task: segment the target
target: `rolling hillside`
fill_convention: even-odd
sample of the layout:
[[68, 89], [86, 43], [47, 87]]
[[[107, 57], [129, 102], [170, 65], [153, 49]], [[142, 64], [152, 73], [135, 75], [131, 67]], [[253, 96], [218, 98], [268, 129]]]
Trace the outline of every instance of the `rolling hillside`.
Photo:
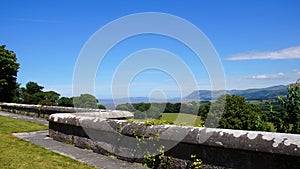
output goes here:
[[191, 93], [190, 95], [186, 96], [186, 99], [193, 100], [216, 100], [220, 95], [225, 94], [236, 95], [245, 97], [248, 100], [266, 100], [275, 99], [280, 95], [286, 95], [287, 93], [287, 86], [281, 85], [277, 85], [279, 86], [274, 86], [266, 88], [249, 89], [243, 90], [224, 90], [218, 91], [204, 90], [198, 90]]

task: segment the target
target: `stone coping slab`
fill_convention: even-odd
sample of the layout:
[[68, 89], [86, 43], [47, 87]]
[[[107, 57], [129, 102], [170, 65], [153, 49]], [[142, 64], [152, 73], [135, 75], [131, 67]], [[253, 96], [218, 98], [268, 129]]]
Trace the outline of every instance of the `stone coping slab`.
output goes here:
[[0, 103], [0, 110], [19, 113], [18, 112], [38, 113], [50, 115], [50, 114], [59, 113], [81, 113], [85, 116], [99, 116], [102, 118], [120, 119], [124, 119], [133, 118], [133, 113], [127, 111], [115, 110], [92, 109], [85, 108], [67, 107], [55, 106], [35, 105], [26, 104], [8, 103]]
[[84, 129], [96, 129], [96, 130], [114, 133], [119, 133], [131, 137], [147, 137], [159, 135], [160, 139], [174, 142], [178, 142], [191, 144], [208, 146], [231, 149], [236, 149], [248, 151], [253, 151], [267, 153], [274, 153], [278, 154], [296, 156], [300, 157], [300, 135], [293, 134], [266, 132], [255, 131], [237, 130], [195, 127], [172, 125], [159, 125], [149, 126], [141, 122], [128, 122], [124, 120], [111, 120], [93, 113], [84, 117], [80, 114], [64, 113], [62, 114], [52, 114], [48, 120], [53, 123], [59, 123], [81, 127]]

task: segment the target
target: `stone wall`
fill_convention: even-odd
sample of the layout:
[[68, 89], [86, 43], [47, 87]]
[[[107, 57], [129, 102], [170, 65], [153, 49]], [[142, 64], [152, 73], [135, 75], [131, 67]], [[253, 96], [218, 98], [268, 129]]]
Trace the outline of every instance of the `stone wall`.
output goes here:
[[48, 118], [51, 114], [58, 113], [82, 113], [82, 115], [86, 115], [88, 114], [84, 114], [88, 112], [90, 116], [100, 115], [104, 118], [115, 119], [123, 119], [132, 118], [133, 114], [127, 111], [111, 110], [89, 109], [85, 108], [67, 107], [54, 106], [34, 105], [26, 104], [6, 103], [0, 103], [0, 110], [13, 113], [27, 115], [29, 116], [42, 117]]
[[56, 140], [73, 144], [78, 147], [90, 149], [98, 153], [114, 155], [124, 160], [141, 162], [147, 153], [154, 154], [163, 146], [166, 156], [172, 156], [171, 168], [186, 168], [190, 167], [192, 162], [191, 155], [195, 155], [211, 168], [299, 168], [300, 164], [300, 135], [280, 133], [263, 132], [236, 130], [204, 128], [170, 125], [157, 125], [153, 126], [140, 122], [131, 122], [115, 119], [125, 119], [133, 117], [132, 113], [124, 111], [119, 111], [65, 107], [17, 104], [9, 103], [0, 103], [0, 110], [5, 111], [35, 116], [49, 117], [49, 135]]
[[51, 137], [59, 141], [71, 143], [79, 147], [91, 149], [96, 152], [104, 154], [113, 154], [124, 160], [141, 162], [144, 156], [149, 152], [154, 153], [162, 146], [164, 145], [165, 155], [172, 156], [177, 165], [171, 167], [186, 168], [191, 164], [191, 155], [195, 155], [207, 164], [214, 166], [219, 166], [227, 168], [299, 168], [300, 164], [300, 135], [279, 133], [249, 131], [207, 128], [202, 128], [171, 125], [160, 125], [150, 126], [141, 122], [128, 122], [124, 120], [116, 120], [106, 119], [95, 114], [83, 116], [80, 114], [70, 114], [52, 114], [49, 119], [49, 133]]

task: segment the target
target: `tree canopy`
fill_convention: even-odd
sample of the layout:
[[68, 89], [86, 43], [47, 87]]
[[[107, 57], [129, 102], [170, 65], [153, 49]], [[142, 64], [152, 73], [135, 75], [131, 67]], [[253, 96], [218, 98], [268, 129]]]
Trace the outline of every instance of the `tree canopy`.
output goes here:
[[5, 49], [6, 47], [7, 46], [4, 45], [0, 46], [0, 67], [1, 71], [0, 76], [0, 102], [10, 102], [14, 101], [14, 97], [17, 96], [18, 89], [18, 85], [16, 81], [17, 77], [18, 70], [20, 66], [21, 65], [17, 62], [17, 58], [16, 55], [13, 51]]
[[[278, 114], [282, 117], [280, 119], [279, 117], [279, 122], [281, 122], [283, 129], [281, 130], [288, 132], [295, 133], [299, 134], [300, 132], [300, 79], [294, 84], [289, 85], [288, 89], [288, 93], [286, 97], [285, 98], [281, 96], [279, 97], [279, 101], [287, 111], [282, 114]], [[282, 126], [278, 125], [279, 126], [281, 127]]]
[[[218, 124], [219, 129], [220, 128], [234, 129], [247, 130], [259, 130], [261, 131], [270, 130], [267, 125], [262, 119], [261, 109], [259, 105], [249, 104], [244, 97], [232, 95], [224, 95], [219, 98], [216, 102], [217, 103], [213, 103], [213, 107], [209, 113], [208, 114], [212, 119], [216, 116], [216, 120], [220, 120]], [[223, 113], [221, 112], [222, 108], [217, 106], [224, 106], [225, 102], [225, 106], [223, 110]], [[219, 104], [222, 102], [224, 104]]]
[[140, 119], [149, 118], [153, 119], [157, 119], [161, 117], [162, 113], [182, 113], [196, 115], [203, 117], [202, 116], [206, 118], [206, 116], [208, 112], [210, 107], [210, 102], [208, 101], [204, 101], [206, 102], [195, 103], [197, 102], [188, 103], [190, 104], [184, 103], [169, 103], [171, 102], [165, 103], [135, 103], [131, 104], [127, 103], [125, 104], [121, 104], [116, 107], [117, 110], [124, 110], [129, 111], [134, 113], [135, 118]]
[[35, 82], [30, 81], [30, 83], [29, 81], [26, 85], [26, 88], [25, 89], [28, 94], [35, 94], [41, 92], [43, 92], [41, 91], [45, 88], [44, 87], [39, 85]]
[[54, 106], [52, 105], [57, 105], [58, 100], [60, 96], [60, 94], [54, 91], [43, 91], [44, 87], [39, 85], [38, 83], [30, 81], [30, 82], [27, 83], [26, 86], [21, 88], [20, 91], [21, 92], [20, 97], [21, 103], [30, 104], [34, 104], [49, 105]]
[[97, 109], [98, 107], [98, 99], [94, 96], [90, 94], [81, 94], [80, 96], [74, 97], [73, 98], [74, 105], [75, 107], [86, 108], [92, 108]]
[[47, 91], [45, 92], [40, 92], [38, 95], [41, 100], [40, 102], [39, 100], [39, 104], [44, 105], [48, 105], [52, 106], [57, 105], [59, 97], [60, 97], [60, 94], [54, 91]]
[[58, 106], [69, 107], [74, 107], [73, 100], [73, 98], [63, 97], [61, 97], [58, 101]]

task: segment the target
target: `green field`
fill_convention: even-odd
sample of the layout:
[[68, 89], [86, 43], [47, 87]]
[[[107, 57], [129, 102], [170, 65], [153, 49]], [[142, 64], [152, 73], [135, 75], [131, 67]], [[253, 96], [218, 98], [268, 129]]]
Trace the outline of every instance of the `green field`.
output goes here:
[[11, 133], [20, 132], [28, 132], [30, 131], [45, 130], [49, 128], [47, 126], [35, 123], [20, 120], [7, 117], [0, 116], [0, 164], [1, 168], [14, 169], [16, 168], [21, 169], [35, 169], [33, 168], [42, 169], [60, 169], [69, 168], [84, 169], [82, 168], [90, 169], [94, 167], [88, 165], [58, 154], [51, 151], [35, 145], [17, 138], [11, 135]]
[[174, 122], [174, 124], [182, 125], [193, 126], [204, 126], [201, 124], [203, 124], [200, 117], [195, 115], [180, 113], [163, 113], [161, 119], [161, 120], [165, 120]]

